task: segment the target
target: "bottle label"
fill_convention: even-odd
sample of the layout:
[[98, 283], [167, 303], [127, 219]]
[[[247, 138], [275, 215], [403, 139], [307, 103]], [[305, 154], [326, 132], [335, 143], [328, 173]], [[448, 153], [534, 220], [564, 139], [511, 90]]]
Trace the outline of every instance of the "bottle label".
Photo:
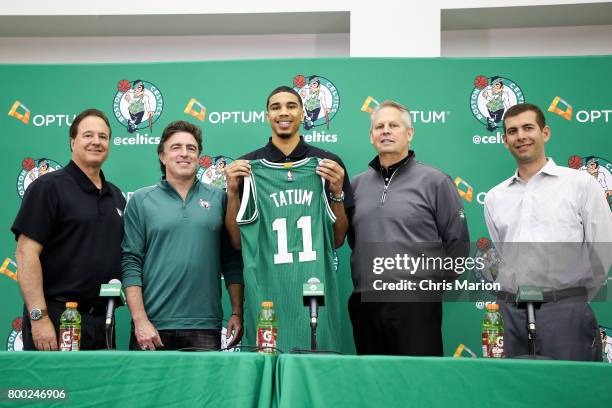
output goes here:
[[277, 335], [277, 329], [272, 327], [258, 327], [257, 332], [257, 341], [258, 351], [265, 353], [276, 353]]
[[490, 357], [489, 353], [488, 340], [488, 335], [486, 331], [483, 331], [482, 334], [482, 355], [484, 358], [488, 358]]
[[482, 343], [483, 357], [488, 358], [504, 358], [504, 347], [503, 332], [496, 330], [488, 330], [482, 332]]
[[502, 358], [505, 356], [504, 353], [504, 345], [503, 332], [496, 332], [494, 337], [494, 341], [491, 342], [491, 357], [494, 358]]
[[80, 328], [74, 327], [66, 327], [64, 328], [60, 328], [60, 351], [80, 351]]

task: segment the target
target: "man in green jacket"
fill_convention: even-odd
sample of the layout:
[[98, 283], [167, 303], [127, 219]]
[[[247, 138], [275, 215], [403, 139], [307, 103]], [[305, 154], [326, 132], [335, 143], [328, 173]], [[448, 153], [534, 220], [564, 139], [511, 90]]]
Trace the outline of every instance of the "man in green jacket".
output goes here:
[[122, 246], [122, 272], [127, 301], [134, 325], [130, 343], [130, 350], [173, 350], [187, 348], [206, 350], [220, 350], [222, 317], [221, 296], [221, 275], [223, 275], [232, 305], [232, 313], [227, 325], [227, 336], [234, 335], [228, 348], [237, 343], [242, 335], [243, 284], [241, 256], [231, 246], [224, 224], [226, 205], [226, 195], [224, 191], [199, 182], [196, 177], [199, 156], [202, 148], [201, 130], [196, 126], [184, 121], [174, 121], [164, 129], [158, 148], [159, 161], [163, 176], [159, 184], [137, 190], [129, 202], [124, 215], [125, 234]]

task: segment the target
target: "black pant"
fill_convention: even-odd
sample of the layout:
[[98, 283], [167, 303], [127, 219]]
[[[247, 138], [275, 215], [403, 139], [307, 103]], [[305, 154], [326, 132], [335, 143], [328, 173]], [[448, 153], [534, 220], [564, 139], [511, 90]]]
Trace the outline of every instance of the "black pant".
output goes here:
[[[81, 331], [80, 350], [95, 350], [106, 349], [105, 318], [104, 308], [98, 307], [91, 315], [89, 312], [90, 308], [82, 309], [79, 307], [79, 312], [81, 315]], [[60, 319], [61, 315], [65, 309], [65, 304], [47, 299], [47, 308], [50, 319], [55, 329], [59, 348], [59, 333]], [[22, 331], [23, 349], [31, 351], [37, 350], [34, 344], [31, 329], [31, 324], [28, 312], [24, 304], [24, 311]], [[115, 348], [114, 330], [112, 337], [112, 348]]]
[[[574, 297], [554, 302], [545, 303], [535, 312], [536, 330], [536, 354], [554, 359], [584, 361], [602, 361], [602, 345], [597, 320], [585, 297]], [[526, 316], [524, 309], [518, 309], [514, 303], [500, 303], [500, 311], [504, 320], [504, 350], [507, 358], [529, 354]]]
[[[202, 329], [191, 330], [158, 330], [160, 338], [164, 346], [157, 349], [164, 350], [194, 349], [192, 351], [215, 351], [221, 349], [221, 329], [214, 330]], [[141, 350], [136, 338], [133, 328], [130, 339], [130, 350]]]
[[425, 356], [443, 356], [443, 351], [441, 327], [442, 319], [442, 304], [438, 302], [362, 302], [360, 295], [353, 293], [349, 299], [348, 307], [353, 329], [353, 336], [357, 353], [361, 355], [369, 354], [390, 355]]

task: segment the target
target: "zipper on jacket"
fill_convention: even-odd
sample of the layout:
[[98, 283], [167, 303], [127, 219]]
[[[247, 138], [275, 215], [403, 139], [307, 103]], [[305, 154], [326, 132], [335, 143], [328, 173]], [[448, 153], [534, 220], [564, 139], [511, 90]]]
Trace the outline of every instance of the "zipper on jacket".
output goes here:
[[[391, 176], [388, 182], [388, 183], [385, 184], [381, 198], [380, 203], [381, 206], [384, 206], [385, 201], [388, 193], [387, 192], [389, 187], [391, 183], [393, 178], [397, 172], [401, 169], [401, 167], [397, 169], [396, 170]], [[384, 181], [384, 176], [383, 178], [383, 183]]]
[[[405, 161], [405, 163], [395, 170], [389, 179], [388, 183], [385, 184], [381, 198], [379, 202], [380, 206], [384, 206], [385, 201], [388, 194], [388, 189], [395, 175], [401, 170], [409, 163]], [[384, 175], [383, 177], [381, 172], [381, 176], [383, 179], [383, 184], [384, 182]]]

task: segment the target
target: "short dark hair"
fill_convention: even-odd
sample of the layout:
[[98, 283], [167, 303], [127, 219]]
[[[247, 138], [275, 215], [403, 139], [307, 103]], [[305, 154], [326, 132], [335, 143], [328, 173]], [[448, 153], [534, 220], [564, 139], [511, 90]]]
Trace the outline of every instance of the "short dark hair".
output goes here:
[[276, 88], [270, 93], [267, 99], [266, 106], [266, 111], [268, 110], [269, 102], [272, 96], [279, 93], [285, 92], [290, 93], [296, 96], [298, 100], [300, 107], [303, 107], [303, 104], [302, 99], [298, 92], [296, 91], [292, 88], [288, 86], [283, 85]]
[[[201, 131], [198, 126], [189, 122], [181, 120], [176, 120], [167, 125], [163, 132], [159, 143], [157, 149], [158, 157], [163, 151], [164, 147], [164, 143], [174, 134], [180, 132], [185, 132], [189, 133], [194, 136], [198, 146], [198, 155], [202, 150], [202, 140]], [[159, 160], [160, 164], [160, 168], [163, 175], [166, 176], [166, 168], [164, 164]]]
[[503, 120], [504, 124], [504, 132], [506, 132], [506, 119], [510, 117], [514, 117], [526, 112], [530, 111], [536, 113], [536, 122], [541, 130], [546, 126], [546, 122], [544, 114], [540, 108], [535, 105], [527, 103], [521, 103], [512, 106], [505, 112]]
[[101, 118], [105, 123], [109, 129], [109, 139], [113, 131], [112, 130], [109, 121], [106, 115], [101, 111], [92, 107], [81, 112], [74, 118], [72, 123], [70, 127], [69, 133], [70, 139], [75, 139], [78, 132], [78, 127], [82, 120], [88, 117], [92, 116]]

